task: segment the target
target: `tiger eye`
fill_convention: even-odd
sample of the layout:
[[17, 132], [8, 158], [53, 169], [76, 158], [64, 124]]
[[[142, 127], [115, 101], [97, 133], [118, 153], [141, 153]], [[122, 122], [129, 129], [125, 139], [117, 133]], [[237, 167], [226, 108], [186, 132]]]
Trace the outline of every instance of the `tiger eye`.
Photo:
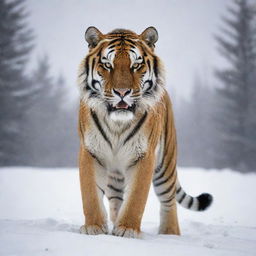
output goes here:
[[140, 66], [140, 64], [139, 63], [135, 63], [135, 65], [134, 63], [132, 67], [135, 69], [139, 68]]
[[113, 67], [112, 66], [109, 62], [105, 62], [107, 63], [104, 63], [104, 66], [109, 69]]

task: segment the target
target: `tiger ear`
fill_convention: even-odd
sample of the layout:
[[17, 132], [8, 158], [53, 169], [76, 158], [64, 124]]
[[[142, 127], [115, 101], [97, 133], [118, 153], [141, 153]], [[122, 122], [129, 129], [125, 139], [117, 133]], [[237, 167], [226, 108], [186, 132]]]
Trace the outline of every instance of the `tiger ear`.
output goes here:
[[151, 26], [144, 30], [140, 36], [150, 47], [154, 48], [154, 44], [157, 42], [158, 38], [158, 33], [156, 29], [157, 28], [155, 28]]
[[92, 26], [91, 26], [89, 27], [88, 27], [85, 33], [85, 39], [88, 43], [89, 48], [93, 48], [96, 47], [99, 42], [103, 39], [103, 35], [96, 27]]

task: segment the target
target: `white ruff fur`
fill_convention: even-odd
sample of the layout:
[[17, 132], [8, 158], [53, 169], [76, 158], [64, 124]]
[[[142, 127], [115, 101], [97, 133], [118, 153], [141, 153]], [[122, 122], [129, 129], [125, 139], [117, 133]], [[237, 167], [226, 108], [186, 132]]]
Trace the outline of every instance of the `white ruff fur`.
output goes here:
[[120, 111], [113, 111], [115, 112], [111, 112], [110, 115], [110, 119], [114, 121], [127, 122], [132, 120], [134, 116], [134, 114], [133, 113], [129, 111], [130, 112], [126, 111], [128, 112]]

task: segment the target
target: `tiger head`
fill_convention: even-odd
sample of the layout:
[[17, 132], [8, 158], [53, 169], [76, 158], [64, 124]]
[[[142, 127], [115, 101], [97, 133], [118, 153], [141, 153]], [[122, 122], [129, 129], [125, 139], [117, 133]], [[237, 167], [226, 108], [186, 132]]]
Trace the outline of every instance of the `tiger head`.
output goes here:
[[153, 27], [147, 28], [143, 33], [139, 35], [129, 30], [121, 29], [117, 29], [107, 34], [102, 34], [96, 27], [89, 27], [85, 33], [85, 38], [88, 43], [89, 53], [81, 63], [79, 71], [79, 82], [81, 99], [92, 109], [107, 114], [113, 121], [129, 121], [135, 116], [137, 112], [147, 111], [151, 108], [160, 100], [164, 90], [163, 81], [162, 66], [160, 60], [154, 53], [155, 44], [158, 39], [158, 35], [157, 30]]

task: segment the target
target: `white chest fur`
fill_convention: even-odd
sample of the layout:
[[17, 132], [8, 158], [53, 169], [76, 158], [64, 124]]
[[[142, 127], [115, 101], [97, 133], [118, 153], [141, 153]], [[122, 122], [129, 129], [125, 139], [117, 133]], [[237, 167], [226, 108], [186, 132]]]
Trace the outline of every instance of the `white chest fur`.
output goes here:
[[123, 172], [129, 168], [137, 160], [144, 155], [147, 150], [147, 139], [142, 129], [138, 130], [134, 135], [133, 133], [136, 126], [136, 122], [129, 125], [124, 129], [120, 124], [110, 123], [108, 125], [100, 119], [98, 119], [98, 125], [92, 119], [92, 124], [90, 128], [84, 136], [85, 144], [88, 150], [94, 155], [103, 163], [105, 168], [110, 171], [118, 170]]

